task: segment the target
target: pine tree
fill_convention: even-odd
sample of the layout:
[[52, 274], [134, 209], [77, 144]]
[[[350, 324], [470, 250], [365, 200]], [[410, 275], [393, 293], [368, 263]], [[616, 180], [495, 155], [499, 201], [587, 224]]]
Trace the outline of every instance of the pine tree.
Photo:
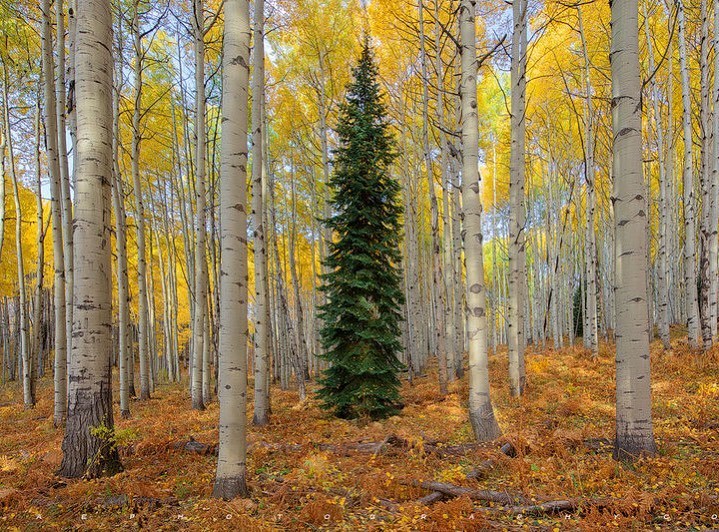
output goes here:
[[323, 222], [335, 235], [325, 262], [328, 273], [321, 276], [327, 301], [320, 309], [323, 356], [331, 365], [324, 373], [318, 393], [324, 408], [333, 410], [338, 417], [381, 419], [394, 414], [401, 408], [398, 373], [404, 368], [397, 356], [401, 348], [400, 341], [401, 306], [405, 300], [401, 288], [400, 254], [399, 250], [402, 208], [398, 201], [400, 187], [388, 170], [396, 155], [378, 80], [378, 72], [367, 37], [364, 46], [357, 66], [353, 68], [353, 80], [347, 87], [346, 101], [341, 105], [338, 127], [339, 146], [335, 152], [334, 171], [329, 183], [333, 196], [331, 202], [333, 215]]

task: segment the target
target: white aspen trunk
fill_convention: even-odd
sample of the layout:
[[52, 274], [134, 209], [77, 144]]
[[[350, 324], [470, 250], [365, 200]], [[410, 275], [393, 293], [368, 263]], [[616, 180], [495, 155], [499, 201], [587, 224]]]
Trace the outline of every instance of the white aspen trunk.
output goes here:
[[709, 252], [712, 231], [711, 226], [717, 223], [711, 219], [712, 209], [711, 168], [711, 141], [709, 71], [709, 45], [708, 12], [707, 0], [701, 0], [700, 79], [700, 113], [701, 159], [700, 177], [701, 193], [701, 215], [699, 221], [700, 228], [699, 271], [700, 288], [699, 295], [699, 312], [703, 345], [705, 351], [712, 347], [713, 341], [711, 322], [712, 297], [711, 293], [710, 266]]
[[685, 231], [684, 252], [685, 302], [687, 319], [688, 339], [691, 348], [695, 350], [698, 346], [699, 328], [695, 241], [695, 206], [693, 177], [692, 130], [691, 117], [692, 109], [687, 55], [684, 4], [680, 1], [678, 5], [679, 45], [682, 85], [684, 153], [683, 172], [683, 198]]
[[525, 384], [524, 353], [525, 340], [524, 335], [524, 313], [523, 309], [526, 289], [524, 188], [525, 174], [525, 115], [527, 16], [527, 0], [516, 0], [513, 4], [513, 16], [514, 24], [512, 44], [511, 91], [511, 150], [510, 173], [509, 275], [509, 371], [511, 394], [517, 396], [523, 395]]
[[207, 274], [206, 251], [206, 215], [205, 164], [206, 154], [204, 60], [204, 0], [195, 0], [193, 20], [196, 98], [196, 120], [195, 124], [196, 142], [195, 167], [196, 221], [196, 236], [194, 294], [195, 306], [193, 328], [193, 348], [191, 381], [192, 409], [203, 410], [205, 406], [202, 400], [202, 359], [204, 336], [204, 322], [207, 309]]
[[225, 22], [223, 52], [223, 86], [220, 208], [222, 221], [221, 232], [221, 271], [220, 276], [219, 381], [220, 421], [219, 455], [213, 496], [228, 499], [249, 495], [246, 484], [246, 455], [247, 327], [247, 239], [246, 216], [247, 145], [250, 25], [248, 0], [225, 0]]
[[475, 12], [476, 0], [461, 0], [460, 15], [462, 68], [461, 73], [463, 161], [462, 179], [463, 225], [467, 279], [467, 316], [469, 347], [469, 415], [475, 438], [479, 441], [490, 441], [496, 439], [501, 433], [491, 404], [487, 353], [487, 332], [481, 220], [482, 207], [480, 197], [480, 177], [478, 171], [478, 136], [477, 89], [476, 85], [477, 71]]
[[432, 281], [431, 298], [432, 310], [435, 321], [433, 334], [435, 338], [434, 344], [435, 352], [438, 362], [439, 395], [443, 396], [448, 393], [448, 368], [447, 353], [445, 345], [445, 332], [444, 328], [445, 314], [441, 264], [441, 250], [439, 234], [439, 214], [434, 179], [434, 169], [430, 152], [429, 133], [429, 100], [428, 87], [429, 83], [424, 28], [424, 11], [423, 0], [419, 0], [418, 9], [419, 21], [420, 55], [422, 82], [422, 141], [425, 172], [430, 200], [431, 229], [431, 263]]
[[714, 0], [713, 4], [714, 10], [714, 26], [713, 31], [714, 61], [713, 96], [714, 103], [711, 128], [711, 140], [713, 152], [709, 153], [710, 159], [708, 163], [711, 173], [711, 201], [710, 220], [709, 263], [710, 291], [710, 322], [712, 338], [716, 340], [719, 315], [719, 230], [718, 224], [719, 216], [719, 75], [716, 75], [719, 71], [719, 42], [719, 0]]
[[297, 336], [296, 340], [298, 361], [298, 383], [303, 383], [309, 377], [307, 372], [308, 354], [308, 350], [304, 328], [304, 316], [301, 293], [300, 281], [295, 258], [296, 254], [296, 239], [297, 235], [296, 222], [296, 205], [295, 172], [294, 165], [292, 162], [291, 169], [291, 201], [292, 205], [291, 220], [291, 226], [289, 236], [289, 265], [291, 281], [293, 286], [295, 303], [295, 318], [297, 322], [296, 331]]
[[264, 75], [264, 0], [254, 0], [254, 29], [252, 96], [252, 211], [254, 232], [255, 302], [254, 377], [254, 406], [253, 425], [262, 426], [269, 423], [269, 412], [270, 390], [268, 384], [269, 368], [269, 324], [266, 319], [268, 310], [268, 292], [266, 239], [265, 235], [263, 189], [264, 185], [263, 158], [264, 90], [265, 82]]
[[129, 312], [130, 304], [127, 258], [127, 228], [123, 180], [119, 164], [120, 156], [119, 152], [120, 134], [120, 96], [123, 86], [121, 73], [123, 66], [121, 50], [123, 41], [122, 17], [118, 17], [118, 43], [116, 52], [118, 56], [117, 85], [113, 91], [113, 165], [112, 198], [115, 221], [116, 253], [116, 269], [118, 300], [118, 339], [120, 414], [122, 418], [126, 419], [130, 417], [129, 401], [130, 397], [130, 371], [132, 343], [129, 326], [130, 320]]
[[[669, 322], [668, 285], [667, 239], [668, 241], [667, 185], [666, 156], [665, 152], [663, 126], [659, 106], [661, 95], [654, 75], [651, 80], [652, 108], [656, 134], [656, 141], [659, 169], [659, 242], [657, 252], [657, 278], [658, 306], [657, 310], [659, 335], [665, 350], [670, 348]], [[655, 68], [653, 42], [649, 27], [649, 19], [645, 5], [644, 10], [644, 27], [647, 44], [647, 52], [649, 59], [649, 72], [654, 74]]]
[[134, 82], [134, 105], [132, 123], [131, 167], [135, 200], [135, 218], [138, 262], [137, 266], [138, 328], [138, 335], [140, 378], [140, 400], [146, 400], [150, 399], [150, 375], [148, 345], [149, 338], [147, 278], [147, 268], [145, 230], [145, 213], [144, 200], [140, 176], [140, 162], [142, 137], [140, 129], [143, 81], [142, 77], [144, 52], [142, 46], [140, 31], [140, 2], [136, 0], [132, 25], [134, 56], [133, 72]]
[[32, 398], [36, 398], [36, 388], [38, 373], [42, 377], [43, 365], [42, 327], [43, 309], [43, 289], [45, 260], [44, 247], [45, 234], [43, 212], [40, 152], [40, 112], [40, 83], [38, 89], [36, 108], [35, 129], [36, 136], [35, 141], [36, 180], [37, 186], [36, 192], [37, 226], [37, 237], [36, 242], [37, 250], [36, 281], [33, 307], [33, 341], [29, 356], [30, 360], [30, 382]]
[[[66, 120], [67, 105], [65, 81], [65, 38], [64, 17], [62, 12], [63, 0], [56, 0], [56, 46], [57, 64], [55, 86], [56, 102], [56, 127], [59, 167], [60, 191], [58, 198], [60, 202], [62, 221], [62, 243], [64, 271], [64, 283], [65, 295], [63, 299], [66, 309], [64, 313], [66, 321], [66, 355], [71, 351], [71, 344], [73, 301], [73, 249], [72, 204], [68, 156]], [[74, 72], [74, 36], [71, 41], [70, 69]], [[74, 33], [74, 17], [70, 6], [69, 11], [70, 31]], [[74, 89], [74, 74], [71, 80]], [[70, 105], [74, 105], [74, 100], [70, 100]], [[70, 0], [72, 6], [75, 0]]]
[[[457, 379], [457, 365], [462, 363], [461, 358], [457, 356], [456, 345], [454, 305], [459, 304], [453, 301], [454, 291], [453, 283], [455, 279], [452, 262], [453, 257], [450, 218], [449, 189], [449, 159], [444, 110], [444, 66], [442, 54], [442, 30], [439, 24], [435, 22], [435, 64], [437, 83], [437, 92], [436, 113], [440, 155], [440, 168], [442, 192], [442, 232], [443, 244], [439, 240], [439, 230], [437, 226], [437, 246], [443, 245], [441, 266], [443, 270], [439, 269], [440, 293], [443, 305], [442, 309], [444, 328], [441, 333], [444, 337], [447, 371], [447, 381], [452, 382]], [[440, 2], [434, 2], [434, 16], [436, 20], [440, 20]], [[439, 225], [439, 213], [437, 222]]]
[[35, 406], [34, 385], [31, 378], [32, 372], [29, 348], [29, 319], [27, 315], [28, 307], [24, 267], [22, 241], [22, 209], [19, 192], [19, 178], [17, 172], [13, 141], [11, 136], [10, 125], [8, 79], [7, 64], [3, 62], [4, 77], [3, 90], [3, 106], [5, 133], [9, 162], [10, 175], [12, 183], [15, 212], [15, 251], [19, 300], [19, 353], [22, 366], [23, 386], [23, 399], [25, 409], [31, 409]]
[[112, 20], [110, 0], [79, 0], [77, 24], [77, 38], [75, 87], [77, 91], [77, 135], [75, 206], [75, 226], [74, 259], [76, 275], [74, 290], [73, 352], [70, 359], [68, 416], [63, 444], [63, 459], [58, 474], [67, 477], [95, 477], [114, 474], [122, 469], [116, 449], [113, 444], [113, 423], [111, 375], [111, 267], [109, 198], [113, 156], [112, 149]]
[[597, 283], [597, 262], [595, 220], [596, 199], [595, 184], [595, 162], [594, 155], [595, 137], [594, 114], [595, 114], [590, 73], [591, 66], [583, 23], [582, 9], [580, 5], [577, 9], [584, 61], [585, 107], [586, 112], [585, 121], [584, 143], [585, 155], [585, 176], [587, 188], [585, 254], [586, 272], [586, 295], [585, 300], [586, 318], [586, 326], [584, 332], [585, 347], [590, 348], [594, 357], [598, 355]]
[[616, 239], [615, 244], [615, 288], [617, 311], [616, 352], [616, 428], [615, 459], [632, 460], [642, 455], [652, 455], [656, 452], [651, 417], [650, 361], [647, 313], [646, 272], [648, 243], [646, 239], [647, 209], [642, 163], [642, 116], [638, 34], [638, 0], [627, 0], [612, 3], [612, 41], [611, 48], [613, 131], [613, 167], [614, 183], [613, 200]]
[[[54, 370], [54, 408], [53, 423], [56, 428], [64, 423], [67, 411], [67, 353], [65, 289], [65, 274], [61, 212], [61, 171], [58, 154], [58, 124], [56, 112], [55, 88], [53, 84], [52, 32], [49, 0], [43, 0], [42, 5], [43, 18], [42, 35], [42, 59], [44, 90], [44, 117], [47, 151], [47, 157], [50, 179], [52, 236], [53, 244], [53, 261], [54, 277], [53, 281], [54, 307], [54, 347], [55, 351]], [[58, 18], [62, 21], [61, 6], [59, 2], [56, 8], [60, 14]], [[5, 201], [0, 196], [0, 202]]]

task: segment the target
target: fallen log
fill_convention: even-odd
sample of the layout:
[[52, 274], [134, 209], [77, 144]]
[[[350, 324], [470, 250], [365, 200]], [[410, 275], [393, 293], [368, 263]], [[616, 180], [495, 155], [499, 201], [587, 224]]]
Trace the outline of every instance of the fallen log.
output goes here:
[[504, 509], [504, 511], [514, 515], [534, 516], [552, 514], [563, 512], [573, 512], [577, 510], [578, 506], [577, 501], [571, 500], [559, 500], [555, 501], [550, 501], [538, 504], [523, 506], [514, 506]]
[[518, 502], [526, 502], [526, 498], [521, 495], [513, 496], [506, 492], [502, 492], [489, 490], [478, 490], [440, 482], [430, 481], [418, 482], [420, 481], [412, 481], [410, 482], [401, 482], [402, 484], [415, 486], [435, 492], [438, 492], [451, 497], [457, 497], [466, 496], [473, 500], [477, 500], [495, 503], [505, 505], [513, 505]]
[[466, 479], [482, 479], [486, 477], [497, 465], [496, 461], [489, 459], [482, 462], [474, 469], [466, 474]]
[[416, 503], [426, 506], [429, 506], [436, 502], [442, 500], [446, 495], [441, 492], [435, 491], [417, 500]]

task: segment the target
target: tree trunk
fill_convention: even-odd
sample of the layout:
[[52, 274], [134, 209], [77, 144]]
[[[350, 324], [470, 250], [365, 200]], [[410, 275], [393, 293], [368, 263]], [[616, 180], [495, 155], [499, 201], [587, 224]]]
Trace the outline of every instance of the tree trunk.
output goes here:
[[248, 495], [246, 483], [246, 402], [247, 378], [246, 358], [247, 354], [247, 294], [246, 199], [245, 194], [247, 174], [247, 117], [250, 37], [249, 4], [248, 0], [226, 0], [223, 60], [223, 96], [222, 113], [223, 124], [221, 162], [222, 179], [221, 184], [221, 245], [219, 370], [220, 431], [218, 464], [213, 496], [227, 499]]
[[206, 142], [205, 118], [204, 51], [204, 0], [195, 0], [193, 22], [195, 66], [196, 102], [196, 121], [195, 125], [196, 143], [196, 169], [195, 173], [196, 185], [196, 237], [195, 260], [194, 296], [195, 306], [193, 330], [192, 386], [192, 409], [203, 410], [205, 406], [202, 399], [202, 363], [205, 321], [205, 315], [207, 311], [207, 283], [206, 236], [205, 148]]
[[[53, 291], [55, 312], [54, 317], [55, 360], [54, 365], [54, 424], [57, 428], [64, 423], [67, 411], [67, 353], [65, 289], [65, 272], [61, 212], [62, 195], [61, 190], [61, 171], [58, 155], [58, 125], [56, 111], [55, 88], [53, 84], [52, 32], [49, 0], [43, 0], [42, 5], [43, 16], [42, 39], [42, 57], [44, 92], [44, 115], [47, 155], [50, 178], [54, 281]], [[59, 14], [58, 20], [62, 20], [60, 1], [56, 7]]]
[[478, 171], [478, 136], [477, 91], [476, 85], [477, 71], [475, 15], [476, 0], [462, 0], [460, 8], [462, 55], [462, 80], [461, 87], [462, 101], [463, 177], [462, 190], [466, 273], [467, 277], [467, 306], [466, 311], [469, 342], [469, 417], [477, 441], [489, 441], [497, 438], [501, 433], [495, 418], [490, 397], [487, 351], [487, 332], [481, 220], [482, 207], [480, 197], [480, 177]]
[[683, 2], [678, 2], [679, 50], [681, 66], [683, 114], [684, 155], [683, 172], [683, 194], [685, 233], [684, 252], [685, 300], [687, 318], [688, 340], [691, 348], [696, 349], [698, 346], [699, 328], [695, 241], [695, 205], [693, 179], [692, 130], [691, 118], [692, 108], [689, 78], [685, 23], [685, 10]]
[[268, 296], [267, 259], [264, 217], [264, 202], [263, 141], [265, 72], [264, 67], [264, 0], [254, 0], [254, 31], [252, 97], [252, 210], [254, 233], [255, 331], [254, 346], [254, 407], [253, 424], [259, 426], [269, 424], [269, 410], [270, 392], [268, 384], [269, 364], [269, 324], [266, 319], [268, 310]]
[[138, 260], [137, 268], [138, 300], [138, 337], [140, 372], [140, 400], [146, 400], [150, 398], [150, 377], [148, 345], [149, 336], [147, 278], [144, 201], [142, 187], [140, 179], [140, 161], [142, 136], [140, 128], [143, 81], [143, 66], [144, 52], [142, 48], [140, 29], [140, 2], [136, 0], [132, 25], [134, 56], [133, 72], [134, 78], [134, 105], [132, 121], [131, 165], [135, 202], [135, 219]]
[[524, 192], [525, 170], [525, 118], [527, 15], [527, 0], [515, 0], [513, 4], [513, 18], [514, 22], [511, 64], [511, 138], [510, 193], [509, 276], [509, 363], [510, 386], [512, 395], [519, 396], [524, 393], [525, 379], [524, 352], [524, 307], [526, 287], [525, 252], [525, 215]]
[[615, 459], [632, 460], [642, 455], [653, 455], [656, 451], [651, 418], [650, 361], [647, 310], [646, 276], [648, 243], [646, 239], [647, 209], [642, 163], [642, 115], [638, 36], [638, 0], [627, 0], [612, 3], [612, 48], [611, 52], [613, 128], [613, 166], [614, 184], [613, 201], [616, 233], [615, 250], [617, 323], [616, 340], [616, 427]]
[[77, 20], [76, 87], [78, 97], [75, 208], [75, 266], [77, 274], [74, 289], [73, 351], [70, 364], [68, 416], [63, 444], [63, 459], [58, 474], [67, 477], [95, 477], [114, 474], [122, 469], [114, 442], [110, 354], [111, 348], [111, 270], [109, 189], [112, 173], [112, 18], [110, 0], [80, 0]]

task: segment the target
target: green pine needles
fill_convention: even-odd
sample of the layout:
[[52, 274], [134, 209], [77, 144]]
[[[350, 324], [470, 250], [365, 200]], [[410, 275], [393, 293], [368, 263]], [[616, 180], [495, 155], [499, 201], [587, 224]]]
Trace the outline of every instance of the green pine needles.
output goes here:
[[400, 187], [388, 171], [396, 156], [378, 80], [378, 72], [367, 37], [359, 62], [353, 69], [353, 81], [348, 85], [346, 99], [341, 106], [338, 127], [339, 146], [335, 152], [334, 171], [329, 184], [332, 190], [332, 216], [323, 222], [335, 233], [325, 263], [329, 273], [321, 275], [326, 301], [318, 310], [322, 321], [321, 338], [324, 349], [323, 358], [331, 364], [321, 379], [318, 394], [323, 406], [343, 418], [382, 419], [397, 413], [401, 407], [398, 374], [404, 367], [397, 357], [401, 349], [400, 337], [401, 309], [404, 299], [401, 288], [400, 245], [402, 207], [398, 200]]

